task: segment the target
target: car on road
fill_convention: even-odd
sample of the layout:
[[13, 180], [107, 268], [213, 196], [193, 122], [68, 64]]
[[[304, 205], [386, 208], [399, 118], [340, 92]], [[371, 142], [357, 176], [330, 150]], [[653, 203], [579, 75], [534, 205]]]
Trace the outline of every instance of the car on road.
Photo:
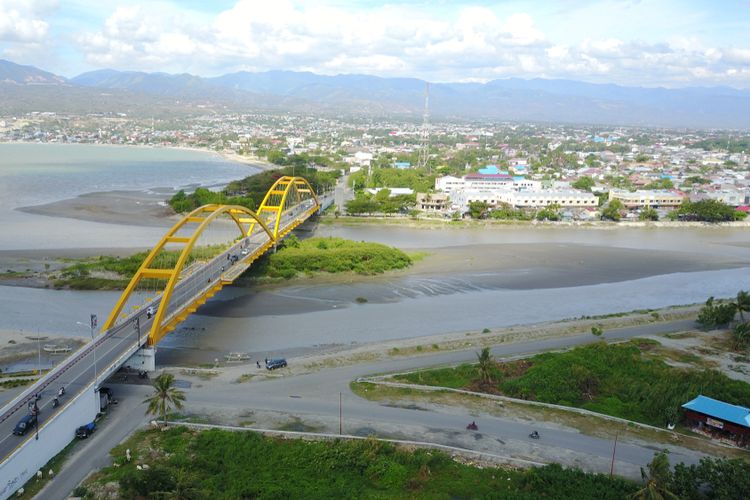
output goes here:
[[30, 414], [25, 416], [18, 422], [13, 431], [13, 434], [21, 436], [27, 433], [26, 432], [37, 424], [37, 416], [33, 414]]
[[268, 360], [266, 364], [266, 368], [269, 370], [273, 370], [279, 368], [286, 367], [287, 363], [286, 359], [282, 358], [277, 358], [279, 359], [272, 359]]
[[93, 422], [84, 425], [77, 428], [75, 434], [77, 438], [81, 439], [85, 439], [89, 437], [93, 433], [96, 428], [96, 424]]
[[249, 253], [249, 249], [245, 248], [244, 247], [241, 251], [241, 255], [248, 255]]

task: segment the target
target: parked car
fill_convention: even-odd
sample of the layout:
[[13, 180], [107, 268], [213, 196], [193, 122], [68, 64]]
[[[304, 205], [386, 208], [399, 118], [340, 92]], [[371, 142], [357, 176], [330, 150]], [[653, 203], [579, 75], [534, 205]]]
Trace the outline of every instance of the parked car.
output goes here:
[[286, 359], [282, 358], [277, 358], [279, 359], [270, 359], [266, 364], [266, 368], [269, 370], [273, 370], [279, 368], [286, 367], [287, 363]]
[[37, 423], [37, 416], [34, 414], [30, 414], [25, 416], [18, 422], [13, 431], [13, 434], [21, 436], [25, 434], [30, 429], [34, 427]]
[[96, 424], [93, 422], [84, 425], [77, 428], [75, 434], [77, 438], [81, 439], [85, 439], [89, 437], [93, 433], [96, 428]]

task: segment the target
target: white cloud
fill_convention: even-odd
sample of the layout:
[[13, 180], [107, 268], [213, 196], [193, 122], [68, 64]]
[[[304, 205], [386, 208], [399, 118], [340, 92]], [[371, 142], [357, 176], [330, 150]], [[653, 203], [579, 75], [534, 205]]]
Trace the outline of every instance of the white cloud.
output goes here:
[[49, 6], [49, 2], [28, 0], [0, 0], [0, 41], [27, 43], [38, 43], [44, 40], [48, 32], [49, 24], [42, 17], [45, 8]]
[[[572, 25], [567, 31], [580, 33], [563, 37], [544, 32], [536, 22], [544, 19], [527, 12], [503, 12], [491, 7], [467, 6], [425, 10], [397, 4], [363, 8], [284, 0], [239, 0], [233, 7], [214, 15], [184, 10], [179, 4], [134, 2], [113, 9], [98, 29], [85, 31], [74, 38], [89, 64], [126, 69], [214, 74], [243, 69], [260, 70], [273, 69], [312, 70], [321, 73], [367, 73], [385, 76], [418, 76], [436, 81], [485, 80], [503, 76], [568, 78], [633, 84], [726, 83], [749, 86], [750, 43], [724, 48], [695, 37], [657, 36], [651, 31], [647, 40], [615, 30], [605, 36], [597, 36], [602, 30], [586, 30]], [[616, 26], [615, 13], [631, 24], [644, 7], [640, 3], [610, 0], [611, 11], [606, 26]], [[574, 14], [593, 27], [585, 11], [579, 10]]]

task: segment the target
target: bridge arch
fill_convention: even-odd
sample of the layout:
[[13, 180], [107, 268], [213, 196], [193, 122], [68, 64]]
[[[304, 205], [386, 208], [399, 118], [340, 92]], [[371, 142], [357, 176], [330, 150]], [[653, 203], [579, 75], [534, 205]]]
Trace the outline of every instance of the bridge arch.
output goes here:
[[[162, 325], [176, 284], [193, 247], [208, 226], [221, 215], [228, 214], [237, 226], [242, 237], [250, 236], [256, 223], [259, 224], [267, 238], [264, 250], [276, 243], [274, 233], [258, 215], [245, 207], [234, 205], [220, 205], [213, 204], [202, 206], [194, 210], [177, 222], [172, 227], [151, 250], [119, 298], [102, 329], [106, 330], [114, 326], [119, 315], [141, 280], [151, 278], [168, 280], [154, 315], [154, 319], [149, 336], [149, 344], [153, 345], [161, 339], [166, 332], [162, 332]], [[170, 269], [151, 268], [155, 259], [167, 244], [183, 244], [175, 265]], [[178, 236], [176, 235], [189, 224], [198, 224], [190, 236]]]
[[266, 220], [272, 225], [275, 239], [283, 238], [288, 231], [283, 231], [280, 226], [282, 214], [288, 208], [287, 203], [294, 202], [298, 204], [306, 199], [312, 200], [316, 209], [319, 204], [317, 197], [312, 187], [306, 179], [302, 177], [283, 176], [276, 180], [266, 194], [257, 212], [261, 218], [268, 217]]
[[[266, 194], [257, 212], [241, 206], [212, 204], [202, 206], [192, 211], [175, 224], [151, 250], [130, 281], [110, 313], [101, 331], [114, 327], [124, 308], [133, 295], [139, 283], [145, 279], [167, 280], [156, 308], [148, 336], [148, 345], [155, 345], [181, 321], [222, 288], [225, 284], [221, 279], [209, 284], [199, 297], [170, 318], [168, 312], [173, 293], [192, 250], [199, 238], [214, 220], [226, 214], [234, 221], [242, 238], [258, 235], [264, 235], [255, 251], [241, 260], [245, 269], [257, 258], [275, 245], [297, 226], [319, 209], [319, 201], [308, 181], [301, 177], [283, 176], [275, 181]], [[153, 268], [154, 261], [168, 244], [183, 245], [176, 262], [169, 268]], [[190, 224], [198, 224], [189, 236], [178, 235]], [[230, 284], [234, 277], [225, 282]], [[257, 223], [261, 227], [256, 231]]]

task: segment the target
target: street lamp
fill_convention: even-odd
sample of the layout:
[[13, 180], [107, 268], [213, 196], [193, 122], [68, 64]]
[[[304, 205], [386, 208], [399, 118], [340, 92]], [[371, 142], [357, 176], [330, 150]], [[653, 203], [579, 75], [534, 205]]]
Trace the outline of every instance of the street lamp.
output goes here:
[[[90, 325], [89, 323], [91, 338], [93, 344], [94, 338], [94, 331], [97, 325], [97, 314], [91, 314], [90, 317]], [[97, 356], [96, 349], [95, 345], [93, 349], [94, 361], [94, 390], [96, 393], [97, 381], [98, 377], [97, 362]], [[79, 322], [75, 323], [82, 326], [87, 326], [85, 323]]]

